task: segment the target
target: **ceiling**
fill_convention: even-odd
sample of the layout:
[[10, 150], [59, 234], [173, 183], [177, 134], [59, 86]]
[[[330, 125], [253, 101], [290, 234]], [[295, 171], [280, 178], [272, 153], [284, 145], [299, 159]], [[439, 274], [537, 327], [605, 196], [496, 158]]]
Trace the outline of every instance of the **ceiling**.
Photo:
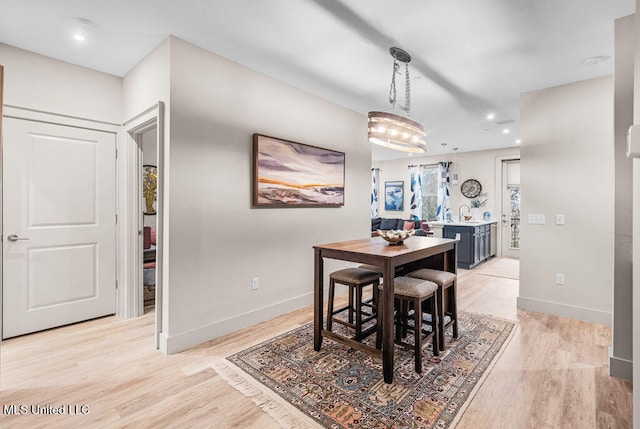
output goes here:
[[[370, 110], [387, 110], [393, 63], [389, 48], [397, 45], [411, 54], [411, 117], [423, 124], [427, 132], [428, 155], [450, 152], [456, 147], [461, 152], [517, 146], [520, 93], [611, 74], [613, 67], [613, 20], [635, 12], [635, 0], [404, 0], [400, 1], [380, 0], [111, 0], [102, 2], [83, 0], [0, 0], [0, 42], [122, 77], [170, 34], [365, 115]], [[401, 158], [409, 155], [373, 145], [372, 160]], [[398, 104], [404, 104], [404, 76], [398, 75]], [[77, 26], [86, 32], [86, 40], [78, 43], [70, 36]], [[485, 119], [489, 112], [496, 114], [494, 120]], [[87, 24], [78, 23], [78, 18], [91, 21]]]

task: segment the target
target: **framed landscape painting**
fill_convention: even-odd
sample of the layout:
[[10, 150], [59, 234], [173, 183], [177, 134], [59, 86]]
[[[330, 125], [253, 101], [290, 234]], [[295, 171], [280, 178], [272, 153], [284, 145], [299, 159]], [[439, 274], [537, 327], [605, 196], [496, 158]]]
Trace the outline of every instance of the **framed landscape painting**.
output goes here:
[[403, 209], [404, 197], [403, 193], [404, 183], [403, 181], [386, 181], [385, 184], [385, 210], [390, 211], [402, 211]]
[[253, 134], [253, 182], [252, 203], [253, 207], [338, 207], [344, 205], [345, 154], [344, 153], [258, 134]]

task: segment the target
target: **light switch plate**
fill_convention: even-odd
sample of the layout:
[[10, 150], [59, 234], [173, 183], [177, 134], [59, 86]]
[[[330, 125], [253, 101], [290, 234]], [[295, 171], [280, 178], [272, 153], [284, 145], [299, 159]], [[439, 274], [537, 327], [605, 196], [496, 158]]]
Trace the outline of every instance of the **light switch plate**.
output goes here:
[[545, 223], [545, 215], [543, 214], [529, 214], [528, 217], [528, 223], [531, 224], [537, 224], [544, 225]]
[[564, 214], [556, 214], [556, 225], [564, 225], [565, 223], [565, 218]]

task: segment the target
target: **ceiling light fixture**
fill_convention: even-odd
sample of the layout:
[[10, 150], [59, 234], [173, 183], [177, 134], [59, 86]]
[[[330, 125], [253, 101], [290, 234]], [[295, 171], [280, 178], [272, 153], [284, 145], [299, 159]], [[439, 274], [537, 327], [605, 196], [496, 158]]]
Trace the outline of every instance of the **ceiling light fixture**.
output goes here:
[[84, 42], [86, 41], [94, 26], [93, 22], [87, 19], [81, 18], [76, 18], [72, 30], [72, 35], [73, 39], [79, 42]]
[[[426, 153], [426, 134], [422, 125], [408, 118], [410, 114], [410, 81], [408, 64], [411, 60], [411, 56], [405, 51], [396, 47], [392, 47], [389, 52], [394, 59], [393, 72], [389, 96], [389, 101], [393, 108], [397, 106], [405, 112], [407, 117], [385, 112], [375, 111], [368, 112], [368, 138], [370, 142], [393, 149], [413, 153]], [[405, 62], [405, 106], [398, 106], [396, 102], [396, 91], [395, 78], [399, 68], [398, 62]]]
[[489, 113], [486, 115], [486, 119], [489, 120], [493, 120], [495, 118], [495, 114], [491, 113]]
[[457, 162], [457, 153], [458, 149], [459, 148], [455, 147], [453, 148], [454, 154], [453, 170], [452, 179], [452, 184], [455, 186], [459, 185], [458, 184]]
[[[440, 178], [441, 183], [446, 183], [447, 179], [447, 172], [445, 169], [441, 169], [441, 173]], [[445, 153], [447, 144], [448, 143], [444, 142], [442, 143], [441, 143], [443, 150], [443, 156]]]
[[586, 66], [595, 65], [601, 63], [610, 59], [610, 56], [600, 55], [596, 56], [595, 56], [587, 58], [581, 61], [582, 64]]
[[504, 129], [503, 130], [503, 134], [508, 134], [510, 133], [510, 129], [506, 128]]

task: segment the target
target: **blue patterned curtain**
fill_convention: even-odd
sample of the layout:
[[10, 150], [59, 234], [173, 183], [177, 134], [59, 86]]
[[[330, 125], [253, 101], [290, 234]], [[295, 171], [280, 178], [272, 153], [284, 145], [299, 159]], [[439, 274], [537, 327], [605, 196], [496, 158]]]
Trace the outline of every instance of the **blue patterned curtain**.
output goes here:
[[439, 177], [438, 196], [437, 219], [440, 221], [446, 221], [451, 219], [450, 192], [450, 179], [449, 170], [450, 162], [439, 162]]
[[411, 192], [410, 209], [410, 213], [411, 217], [415, 220], [420, 220], [422, 215], [422, 180], [420, 170], [418, 166], [416, 166], [411, 168], [411, 183], [410, 188]]
[[371, 171], [371, 213], [371, 217], [374, 218], [378, 217], [378, 193], [379, 173], [379, 169], [373, 168]]

